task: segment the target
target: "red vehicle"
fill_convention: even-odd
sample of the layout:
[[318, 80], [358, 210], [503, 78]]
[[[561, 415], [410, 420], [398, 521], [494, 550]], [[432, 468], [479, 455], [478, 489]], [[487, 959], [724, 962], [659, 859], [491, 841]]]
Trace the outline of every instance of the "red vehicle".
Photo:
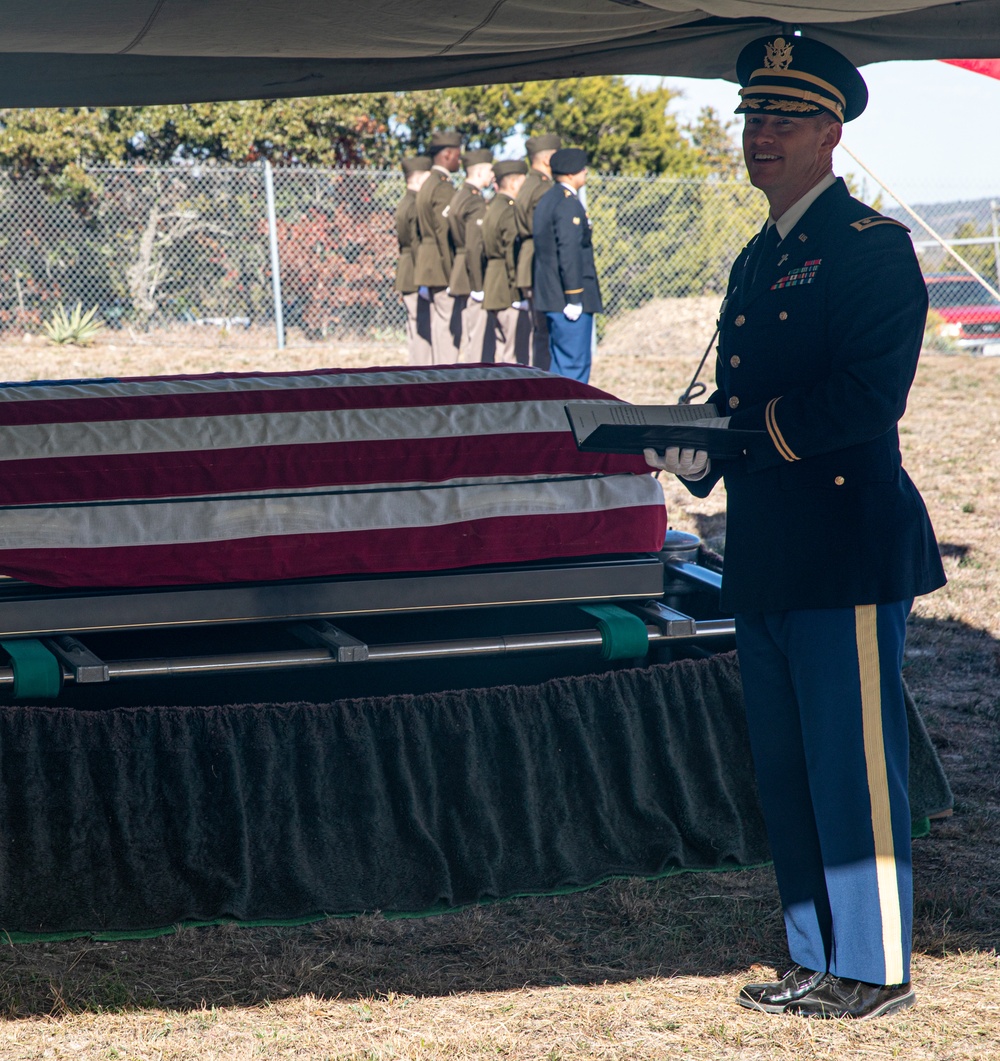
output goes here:
[[945, 321], [940, 333], [962, 348], [974, 353], [1000, 355], [1000, 301], [989, 293], [974, 277], [965, 273], [942, 273], [925, 275], [931, 309]]

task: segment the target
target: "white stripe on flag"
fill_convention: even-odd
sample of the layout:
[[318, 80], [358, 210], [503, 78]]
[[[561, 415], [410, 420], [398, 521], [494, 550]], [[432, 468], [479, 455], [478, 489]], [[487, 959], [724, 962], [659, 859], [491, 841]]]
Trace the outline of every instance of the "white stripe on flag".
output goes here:
[[487, 518], [568, 514], [664, 504], [660, 485], [652, 476], [625, 474], [602, 477], [413, 489], [202, 500], [177, 500], [0, 509], [0, 549], [49, 549], [126, 547], [316, 533], [329, 533], [434, 526]]
[[303, 412], [96, 422], [13, 425], [0, 428], [0, 461], [126, 454], [199, 451], [285, 445], [438, 438], [570, 431], [563, 400], [374, 409], [316, 410]]

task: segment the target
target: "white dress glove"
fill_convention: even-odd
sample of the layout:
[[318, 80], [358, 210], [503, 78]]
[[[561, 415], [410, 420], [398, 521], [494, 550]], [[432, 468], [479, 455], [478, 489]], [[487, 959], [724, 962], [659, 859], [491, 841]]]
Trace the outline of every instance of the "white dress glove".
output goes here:
[[430, 302], [431, 298], [429, 288], [426, 286], [420, 286], [418, 289], [418, 294], [420, 298]]
[[530, 310], [530, 303], [526, 300], [517, 300], [512, 302], [512, 308], [519, 311], [526, 311]]
[[686, 448], [675, 447], [668, 447], [662, 457], [652, 448], [644, 449], [643, 454], [647, 464], [651, 467], [664, 470], [692, 482], [701, 480], [711, 471], [711, 461], [706, 451]]
[[580, 318], [583, 312], [583, 308], [582, 304], [569, 303], [564, 307], [563, 312], [564, 315], [569, 321], [574, 322]]
[[484, 291], [471, 291], [469, 297], [475, 302], [482, 302], [484, 299]]

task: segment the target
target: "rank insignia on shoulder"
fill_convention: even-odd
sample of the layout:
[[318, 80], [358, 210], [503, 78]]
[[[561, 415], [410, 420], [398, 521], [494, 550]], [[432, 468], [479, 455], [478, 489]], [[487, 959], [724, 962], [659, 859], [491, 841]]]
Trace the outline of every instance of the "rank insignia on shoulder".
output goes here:
[[876, 214], [851, 223], [851, 227], [858, 231], [864, 231], [870, 228], [880, 225], [891, 225], [899, 227], [903, 229], [907, 232], [911, 231], [908, 226], [897, 220]]
[[580, 219], [578, 216], [574, 216], [572, 220], [573, 224], [578, 225], [580, 224]]

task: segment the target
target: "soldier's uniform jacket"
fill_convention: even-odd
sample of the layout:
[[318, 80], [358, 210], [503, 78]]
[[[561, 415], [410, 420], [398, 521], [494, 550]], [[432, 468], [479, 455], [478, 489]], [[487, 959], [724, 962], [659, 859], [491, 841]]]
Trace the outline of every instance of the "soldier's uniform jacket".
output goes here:
[[453, 260], [448, 221], [454, 188], [448, 175], [440, 169], [433, 168], [417, 193], [416, 210], [419, 239], [415, 262], [415, 278], [417, 285], [443, 289], [448, 286]]
[[927, 308], [927, 291], [905, 226], [877, 214], [850, 195], [841, 179], [820, 195], [772, 254], [762, 257], [753, 282], [758, 235], [734, 263], [720, 320], [716, 391], [709, 399], [722, 415], [732, 415], [729, 427], [763, 432], [739, 460], [715, 462], [708, 478], [686, 485], [696, 496], [706, 496], [723, 472], [727, 493], [727, 536], [722, 605], [733, 612], [845, 607], [907, 600], [943, 585], [945, 578], [930, 522], [920, 495], [902, 467], [897, 428], [916, 369]]
[[517, 231], [514, 209], [514, 199], [504, 192], [498, 192], [488, 204], [482, 227], [482, 241], [486, 264], [484, 283], [484, 309], [498, 311], [509, 307], [520, 297], [516, 283], [515, 250]]
[[468, 296], [473, 290], [480, 291], [483, 285], [473, 287], [468, 250], [469, 227], [477, 228], [477, 219], [481, 220], [486, 210], [486, 203], [480, 189], [466, 182], [455, 192], [451, 202], [448, 218], [451, 243], [454, 250], [454, 256], [448, 285], [453, 296]]
[[597, 277], [589, 221], [579, 197], [561, 183], [555, 183], [540, 199], [533, 215], [534, 256], [532, 284], [534, 308], [543, 312], [561, 312], [568, 303], [582, 304], [584, 313], [597, 313], [603, 310]]
[[516, 258], [516, 282], [522, 293], [527, 294], [532, 285], [532, 266], [534, 255], [533, 232], [532, 228], [534, 211], [541, 198], [552, 186], [552, 179], [533, 167], [528, 173], [515, 199], [515, 213], [519, 242]]
[[395, 290], [403, 294], [414, 292], [419, 288], [414, 279], [414, 256], [418, 240], [415, 206], [417, 193], [411, 189], [407, 189], [396, 209], [395, 218], [399, 250], [396, 273]]

